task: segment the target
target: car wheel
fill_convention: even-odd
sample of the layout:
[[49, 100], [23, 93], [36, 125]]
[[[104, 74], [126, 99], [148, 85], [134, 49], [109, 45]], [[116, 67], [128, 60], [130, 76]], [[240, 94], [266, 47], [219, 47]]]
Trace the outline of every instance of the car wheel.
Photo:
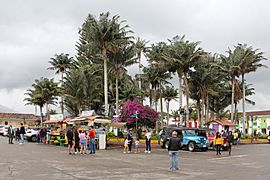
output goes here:
[[37, 141], [37, 137], [36, 136], [32, 136], [31, 139], [32, 142], [36, 142]]
[[195, 143], [193, 142], [189, 142], [188, 145], [188, 149], [191, 153], [192, 152], [195, 150]]

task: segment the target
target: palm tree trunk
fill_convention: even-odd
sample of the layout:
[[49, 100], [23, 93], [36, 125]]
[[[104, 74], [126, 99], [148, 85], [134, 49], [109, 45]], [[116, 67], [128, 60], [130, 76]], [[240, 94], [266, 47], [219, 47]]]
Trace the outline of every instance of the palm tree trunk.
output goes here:
[[179, 70], [177, 73], [178, 74], [179, 82], [179, 115], [180, 123], [182, 123], [181, 120], [182, 122], [182, 117], [181, 119], [182, 115], [181, 116], [180, 111], [182, 107], [182, 101], [183, 95], [182, 94], [183, 90], [181, 89], [183, 89], [182, 84], [182, 74]]
[[162, 91], [160, 88], [160, 112], [161, 116], [160, 114], [161, 120], [161, 128], [163, 128], [163, 100], [162, 95]]
[[209, 119], [209, 97], [207, 93], [206, 98], [206, 111], [205, 115], [206, 115], [205, 119], [205, 123], [208, 123]]
[[169, 116], [170, 118], [169, 111], [169, 105], [170, 101], [168, 101], [167, 104], [167, 127], [169, 124]]
[[138, 54], [139, 64], [139, 87], [140, 91], [142, 87], [141, 76], [141, 56], [142, 55]]
[[243, 93], [242, 104], [243, 120], [243, 134], [246, 134], [246, 119], [245, 104], [245, 95], [246, 97], [245, 93], [246, 89], [245, 88], [245, 81], [244, 74], [242, 74], [242, 75], [243, 91], [242, 89]]
[[119, 107], [119, 96], [118, 83], [118, 77], [116, 77], [116, 83], [115, 81], [116, 85], [116, 115], [118, 115]]
[[[155, 85], [154, 90], [155, 96], [154, 94], [155, 98], [155, 110], [157, 113], [157, 89]], [[156, 133], [158, 133], [159, 125], [158, 119], [156, 122]]]
[[46, 121], [47, 120], [51, 119], [49, 117], [49, 112], [48, 101], [46, 104], [46, 119], [47, 117]]
[[187, 77], [186, 73], [184, 73], [184, 78], [185, 88], [186, 102], [186, 117], [187, 127], [189, 127], [189, 89]]
[[38, 106], [40, 107], [40, 117], [41, 127], [43, 127], [43, 119], [42, 106]]
[[[61, 99], [61, 112], [63, 115], [64, 118], [64, 98], [62, 94]], [[63, 76], [64, 72], [61, 72], [61, 87], [63, 87]]]
[[107, 61], [106, 50], [103, 46], [102, 54], [104, 59], [104, 95], [105, 111], [105, 117], [108, 117], [109, 112], [108, 107], [108, 81], [107, 66]]
[[234, 90], [235, 82], [234, 84], [235, 77], [232, 77], [232, 81], [231, 79], [232, 85], [232, 89], [231, 104], [231, 121], [234, 122]]

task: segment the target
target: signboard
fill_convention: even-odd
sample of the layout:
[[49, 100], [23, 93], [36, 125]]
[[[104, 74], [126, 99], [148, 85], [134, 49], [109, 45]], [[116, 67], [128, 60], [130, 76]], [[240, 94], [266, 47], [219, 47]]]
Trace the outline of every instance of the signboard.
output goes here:
[[50, 120], [55, 120], [59, 121], [63, 120], [63, 114], [53, 114], [55, 115], [50, 115]]
[[212, 128], [217, 132], [219, 132], [219, 124], [212, 124]]

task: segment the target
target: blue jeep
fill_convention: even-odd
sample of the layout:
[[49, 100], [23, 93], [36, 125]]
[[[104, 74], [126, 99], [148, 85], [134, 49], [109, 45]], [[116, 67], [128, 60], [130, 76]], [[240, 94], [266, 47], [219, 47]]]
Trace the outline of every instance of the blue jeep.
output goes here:
[[206, 132], [204, 129], [196, 128], [184, 128], [170, 127], [166, 127], [164, 128], [163, 129], [163, 133], [161, 137], [160, 144], [162, 148], [168, 148], [169, 138], [170, 140], [173, 131], [175, 131], [177, 132], [177, 136], [181, 139], [181, 148], [186, 148], [190, 151], [192, 152], [196, 150], [194, 149], [199, 149], [203, 151], [207, 151], [209, 146], [209, 142], [206, 137]]

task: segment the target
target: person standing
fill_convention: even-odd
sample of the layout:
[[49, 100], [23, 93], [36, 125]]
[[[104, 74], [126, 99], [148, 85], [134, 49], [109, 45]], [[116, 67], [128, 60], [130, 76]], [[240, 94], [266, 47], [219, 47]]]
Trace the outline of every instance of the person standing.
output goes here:
[[80, 130], [79, 133], [80, 142], [81, 146], [81, 152], [82, 156], [84, 154], [86, 154], [86, 136], [84, 131]]
[[8, 130], [9, 144], [13, 144], [13, 141], [12, 143], [14, 136], [14, 132], [11, 124], [8, 129]]
[[130, 130], [127, 136], [128, 142], [129, 142], [128, 147], [129, 148], [128, 153], [131, 153], [132, 151], [132, 146], [133, 140], [132, 131]]
[[169, 156], [169, 160], [170, 170], [173, 171], [179, 170], [179, 158], [180, 142], [180, 138], [177, 137], [177, 132], [175, 131], [172, 132], [172, 137], [169, 141], [168, 148]]
[[238, 130], [238, 136], [237, 141], [237, 145], [239, 145], [241, 140], [241, 136], [242, 134], [240, 130]]
[[229, 155], [231, 155], [231, 150], [234, 138], [233, 133], [232, 135], [232, 131], [229, 131], [229, 136], [228, 134], [227, 140], [229, 148]]
[[214, 144], [216, 147], [216, 155], [219, 155], [217, 154], [221, 155], [221, 151], [220, 153], [221, 149], [222, 141], [222, 137], [219, 132], [217, 132], [215, 137], [214, 138]]
[[21, 129], [17, 128], [15, 134], [15, 139], [16, 141], [20, 141], [20, 130]]
[[146, 148], [145, 153], [151, 153], [151, 133], [148, 129], [146, 135], [145, 133], [146, 139], [145, 138], [146, 141]]
[[160, 144], [160, 141], [163, 134], [163, 129], [161, 129], [158, 135], [158, 144]]
[[237, 131], [235, 131], [234, 134], [234, 142], [237, 146], [238, 135]]
[[80, 152], [80, 146], [79, 148], [80, 140], [78, 130], [76, 127], [74, 134], [75, 146], [74, 145], [75, 154], [81, 153]]
[[21, 140], [19, 144], [24, 144], [24, 140], [25, 128], [23, 125], [23, 123], [21, 123], [20, 132], [20, 140]]
[[73, 138], [73, 133], [70, 127], [69, 127], [66, 134], [68, 141], [68, 151], [69, 155], [73, 154], [71, 152], [71, 149], [74, 155], [74, 151]]
[[44, 129], [41, 127], [39, 131], [40, 135], [40, 143], [42, 144], [44, 136]]
[[90, 154], [95, 154], [96, 148], [95, 141], [96, 133], [93, 126], [91, 126], [90, 129], [89, 133], [90, 143]]

